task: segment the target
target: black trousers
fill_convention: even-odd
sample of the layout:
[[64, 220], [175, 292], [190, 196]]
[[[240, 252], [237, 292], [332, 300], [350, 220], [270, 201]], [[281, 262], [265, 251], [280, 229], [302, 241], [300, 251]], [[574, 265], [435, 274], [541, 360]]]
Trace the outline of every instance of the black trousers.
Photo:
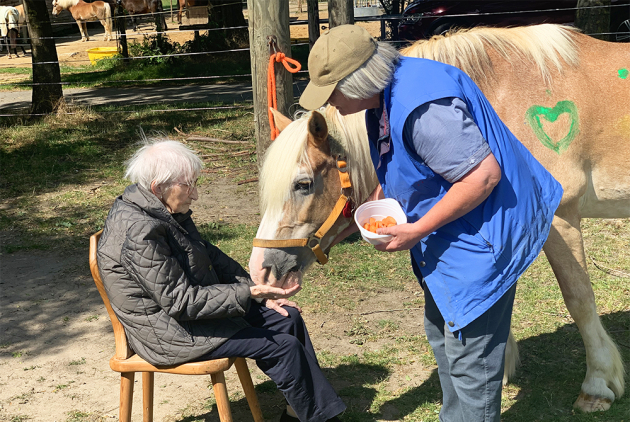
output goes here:
[[346, 406], [326, 379], [321, 371], [304, 322], [300, 314], [294, 307], [284, 307], [289, 313], [289, 317], [285, 317], [272, 310], [252, 301], [250, 309], [245, 318], [252, 326], [242, 330], [219, 347], [202, 358], [242, 357], [254, 359], [260, 369], [274, 381], [302, 422], [322, 422], [332, 418], [345, 410]]

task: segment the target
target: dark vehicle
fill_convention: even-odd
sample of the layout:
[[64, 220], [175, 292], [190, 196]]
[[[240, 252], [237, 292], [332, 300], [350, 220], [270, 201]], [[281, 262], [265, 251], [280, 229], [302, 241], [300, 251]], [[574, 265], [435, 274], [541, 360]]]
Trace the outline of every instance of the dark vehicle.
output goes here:
[[[577, 0], [525, 1], [512, 1], [480, 0], [466, 1], [444, 0], [417, 0], [412, 3], [404, 10], [402, 19], [398, 28], [399, 39], [410, 40], [429, 38], [433, 35], [441, 34], [452, 28], [468, 28], [481, 25], [502, 27], [519, 26], [546, 23], [570, 24], [574, 21], [577, 4]], [[630, 41], [630, 0], [611, 0], [611, 22], [610, 29], [612, 41], [626, 42]]]

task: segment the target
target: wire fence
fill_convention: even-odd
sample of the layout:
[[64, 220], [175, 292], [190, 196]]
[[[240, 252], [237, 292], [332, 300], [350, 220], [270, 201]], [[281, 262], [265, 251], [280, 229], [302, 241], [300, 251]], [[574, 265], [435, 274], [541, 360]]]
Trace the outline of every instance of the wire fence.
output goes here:
[[[144, 83], [166, 82], [171, 83], [196, 81], [201, 80], [233, 80], [237, 78], [252, 77], [251, 73], [237, 73], [239, 74], [219, 75], [171, 77], [144, 79], [129, 79], [92, 81], [101, 85], [111, 86]], [[135, 61], [148, 60], [160, 58], [177, 58], [193, 56], [204, 56], [216, 54], [247, 52], [250, 48], [237, 48], [224, 50], [174, 53], [142, 56], [120, 57], [114, 57], [102, 60], [121, 61], [119, 60]], [[560, 10], [575, 12], [579, 8], [525, 10], [504, 12], [460, 14], [443, 15], [444, 18], [459, 18], [464, 17], [552, 12]], [[0, 87], [30, 87], [52, 85], [58, 85], [65, 86], [76, 85], [76, 82], [46, 82], [42, 83], [26, 82], [8, 83], [0, 83]], [[397, 15], [382, 15], [354, 19], [361, 22], [380, 21], [382, 26], [385, 22], [395, 22], [411, 18], [409, 16]], [[197, 25], [196, 29], [177, 29], [165, 31], [156, 31], [143, 32], [139, 35], [146, 37], [166, 36], [178, 33], [188, 33], [200, 31]], [[88, 59], [77, 59], [79, 60], [55, 61], [28, 63], [28, 65], [51, 64], [75, 64], [91, 61]], [[125, 19], [132, 16], [139, 17], [150, 17], [155, 18], [157, 14], [171, 14], [175, 11], [166, 10], [161, 12], [130, 15], [124, 15]], [[211, 32], [216, 31], [243, 30], [248, 26], [236, 26], [225, 28], [204, 28], [200, 30]], [[60, 35], [40, 39], [66, 41], [77, 36]], [[0, 114], [0, 117], [16, 117], [37, 116], [37, 114]], [[304, 25], [309, 22], [305, 20], [292, 20], [289, 25]], [[407, 40], [385, 40], [385, 42], [396, 44], [407, 44]], [[12, 63], [0, 64], [0, 68], [15, 67]], [[305, 46], [309, 43], [297, 42], [291, 46]], [[598, 9], [604, 6], [590, 6], [582, 9]], [[220, 6], [227, 6], [237, 4], [246, 4], [242, 2], [234, 2]], [[59, 25], [77, 24], [73, 22], [59, 22]], [[301, 76], [306, 76], [308, 70], [297, 72]], [[327, 24], [327, 19], [320, 19], [320, 24]], [[623, 6], [630, 7], [630, 5], [611, 5], [610, 7], [619, 7]], [[426, 16], [416, 16], [412, 19], [424, 19]], [[590, 35], [610, 35], [611, 33], [588, 34]], [[364, 4], [360, 0], [355, 0], [360, 7]], [[201, 108], [196, 110], [207, 110], [215, 108]], [[365, 6], [370, 2], [365, 1]], [[118, 19], [121, 16], [113, 16]]]

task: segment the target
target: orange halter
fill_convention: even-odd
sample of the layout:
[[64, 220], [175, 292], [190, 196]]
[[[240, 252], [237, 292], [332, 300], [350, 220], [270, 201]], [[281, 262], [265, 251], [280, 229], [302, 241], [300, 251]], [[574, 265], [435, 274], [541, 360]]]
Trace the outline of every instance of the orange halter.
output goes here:
[[352, 202], [349, 195], [343, 194], [344, 190], [348, 190], [351, 192], [352, 187], [346, 161], [338, 157], [337, 164], [337, 168], [340, 178], [342, 192], [337, 202], [331, 211], [328, 217], [316, 232], [307, 238], [293, 239], [276, 239], [272, 240], [255, 238], [253, 241], [253, 247], [271, 248], [310, 247], [316, 257], [318, 262], [322, 265], [328, 263], [328, 258], [320, 246], [321, 241], [341, 215], [347, 218], [351, 218], [352, 214]]

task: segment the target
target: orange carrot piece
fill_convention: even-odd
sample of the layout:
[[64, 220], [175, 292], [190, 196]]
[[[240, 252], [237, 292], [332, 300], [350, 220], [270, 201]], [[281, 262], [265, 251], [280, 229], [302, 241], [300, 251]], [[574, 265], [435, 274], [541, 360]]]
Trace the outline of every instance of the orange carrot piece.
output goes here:
[[396, 224], [396, 220], [393, 217], [389, 216], [382, 221], [386, 224]]

